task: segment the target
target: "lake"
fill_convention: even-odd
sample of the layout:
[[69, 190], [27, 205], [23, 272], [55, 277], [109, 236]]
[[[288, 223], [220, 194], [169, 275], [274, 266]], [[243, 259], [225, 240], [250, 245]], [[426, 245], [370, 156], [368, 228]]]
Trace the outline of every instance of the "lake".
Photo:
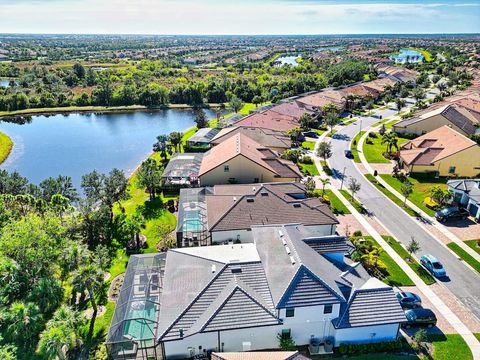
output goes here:
[[[183, 131], [194, 125], [194, 115], [192, 110], [169, 109], [155, 112], [138, 112], [107, 114], [75, 114], [32, 117], [32, 122], [24, 125], [0, 122], [0, 131], [7, 133], [13, 140], [14, 146], [10, 156], [0, 167], [9, 171], [16, 170], [35, 184], [50, 176], [67, 175], [72, 177], [75, 186], [79, 188], [82, 175], [95, 170], [106, 173], [115, 168], [123, 169], [128, 176], [152, 151], [152, 146], [158, 134], [167, 134], [173, 131]], [[207, 118], [213, 118], [215, 113], [206, 110]]]
[[415, 63], [423, 61], [423, 55], [419, 52], [414, 50], [408, 49], [402, 49], [404, 48], [400, 49], [400, 53], [391, 56], [389, 57], [397, 63]]
[[10, 84], [10, 80], [6, 79], [0, 79], [0, 87], [10, 87], [9, 82]]
[[274, 62], [279, 64], [279, 66], [287, 65], [298, 66], [298, 62], [296, 61], [301, 57], [299, 56], [296, 55], [292, 56], [284, 56], [279, 58]]

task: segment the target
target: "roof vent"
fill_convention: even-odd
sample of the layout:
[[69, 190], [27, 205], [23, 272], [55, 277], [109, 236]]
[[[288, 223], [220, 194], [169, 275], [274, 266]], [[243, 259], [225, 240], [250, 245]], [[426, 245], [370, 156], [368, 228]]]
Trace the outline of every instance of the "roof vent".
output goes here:
[[285, 247], [286, 252], [289, 256], [291, 252], [289, 247], [287, 246], [285, 246]]
[[295, 265], [295, 260], [292, 255], [291, 257], [290, 255], [290, 260], [292, 265]]
[[269, 195], [268, 192], [263, 192], [262, 191], [261, 196], [268, 196]]
[[288, 243], [284, 240], [286, 239], [282, 239], [282, 242], [285, 247], [287, 244]]
[[233, 274], [242, 273], [242, 269], [239, 267], [233, 267], [232, 266], [231, 271]]
[[297, 203], [293, 204], [293, 207], [298, 208], [302, 207], [301, 206], [301, 204]]
[[211, 267], [211, 272], [214, 273], [216, 272], [216, 266], [214, 263]]
[[250, 203], [253, 203], [254, 201], [254, 199], [252, 198], [247, 198], [247, 200], [246, 201]]
[[252, 191], [253, 190], [254, 193], [256, 191], [256, 187], [253, 187]]
[[278, 233], [280, 237], [283, 237], [284, 236], [282, 231], [280, 230], [278, 230]]
[[235, 197], [233, 197], [233, 201], [236, 202], [237, 200], [237, 198]]

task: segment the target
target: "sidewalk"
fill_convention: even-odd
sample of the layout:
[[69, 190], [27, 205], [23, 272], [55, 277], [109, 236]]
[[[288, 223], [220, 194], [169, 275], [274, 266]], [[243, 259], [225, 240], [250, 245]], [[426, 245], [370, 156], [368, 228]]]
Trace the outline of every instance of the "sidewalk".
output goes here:
[[[462, 249], [475, 259], [480, 262], [480, 254], [466, 244], [443, 225], [438, 222], [435, 218], [427, 214], [421, 209], [407, 199], [406, 204], [423, 218], [428, 220], [431, 225], [445, 236], [451, 241], [455, 243]], [[359, 139], [358, 146], [358, 154], [362, 164], [369, 173], [373, 175], [374, 170], [370, 164], [367, 161], [362, 150], [365, 140], [370, 132], [379, 129], [380, 126], [367, 128], [365, 134]], [[405, 197], [399, 193], [379, 176], [375, 179], [389, 191], [403, 202]], [[436, 236], [431, 231], [423, 222], [419, 221], [419, 223], [424, 229], [428, 233], [457, 257], [459, 256], [448, 248], [443, 241], [442, 241]]]

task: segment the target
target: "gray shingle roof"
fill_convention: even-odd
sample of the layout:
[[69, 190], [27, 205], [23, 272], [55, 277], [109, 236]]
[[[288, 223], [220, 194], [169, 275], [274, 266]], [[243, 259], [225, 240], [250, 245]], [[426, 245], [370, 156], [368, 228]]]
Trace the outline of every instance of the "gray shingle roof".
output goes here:
[[334, 323], [336, 328], [343, 328], [363, 326], [385, 324], [400, 323], [406, 320], [404, 313], [391, 287], [386, 287], [381, 289], [360, 289], [355, 291], [348, 303], [348, 307], [341, 317]]
[[[253, 195], [244, 196], [239, 199], [220, 217], [209, 215], [209, 219], [219, 219], [214, 223], [209, 225], [210, 231], [221, 231], [237, 229], [246, 229], [256, 225], [261, 225], [295, 223], [301, 223], [304, 225], [333, 225], [339, 223], [327, 205], [319, 206], [312, 206], [300, 200], [288, 202], [278, 196], [267, 188], [265, 188], [266, 191], [260, 191]], [[207, 208], [207, 213], [211, 210]]]

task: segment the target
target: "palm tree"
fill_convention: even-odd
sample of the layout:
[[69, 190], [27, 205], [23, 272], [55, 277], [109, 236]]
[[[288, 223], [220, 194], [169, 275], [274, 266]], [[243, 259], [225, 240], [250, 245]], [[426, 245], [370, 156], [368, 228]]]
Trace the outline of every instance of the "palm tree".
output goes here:
[[174, 131], [176, 132], [169, 133], [168, 139], [173, 148], [178, 152], [180, 151], [181, 142], [182, 142], [183, 133]]
[[382, 137], [381, 144], [386, 144], [386, 150], [390, 155], [392, 147], [395, 147], [398, 151], [398, 138], [396, 133], [394, 132], [386, 132]]
[[72, 279], [73, 288], [76, 292], [83, 293], [86, 291], [88, 293], [89, 299], [95, 314], [97, 315], [98, 309], [95, 297], [96, 292], [100, 289], [103, 282], [103, 275], [94, 265], [90, 264], [89, 265], [85, 265], [79, 268], [74, 274], [73, 281]]
[[438, 82], [437, 85], [438, 90], [441, 92], [445, 91], [447, 89], [447, 85], [443, 82]]
[[412, 255], [421, 250], [420, 245], [412, 235], [411, 240], [406, 249], [410, 255], [410, 260], [412, 256]]
[[42, 315], [38, 306], [32, 303], [27, 303], [17, 302], [12, 304], [4, 316], [4, 323], [8, 324], [6, 328], [6, 334], [13, 342], [23, 340], [23, 345], [30, 347], [30, 340], [38, 334], [44, 325], [44, 320]]
[[403, 206], [406, 207], [406, 203], [408, 196], [412, 194], [413, 190], [413, 186], [412, 183], [407, 180], [402, 184], [401, 189], [402, 194], [404, 197], [404, 202]]
[[54, 278], [41, 278], [34, 284], [31, 290], [30, 294], [29, 299], [37, 304], [43, 313], [50, 313], [62, 303], [64, 293], [63, 289], [59, 281]]
[[324, 121], [326, 125], [330, 127], [330, 132], [332, 132], [334, 127], [338, 122], [338, 117], [337, 113], [331, 112], [330, 112], [326, 114]]
[[322, 197], [324, 196], [325, 190], [326, 185], [330, 184], [331, 182], [329, 178], [321, 178], [319, 179], [322, 184]]
[[352, 94], [350, 93], [344, 96], [345, 102], [345, 107], [347, 111], [350, 111], [354, 109], [355, 107], [356, 102], [358, 98], [359, 97], [355, 94]]
[[395, 101], [396, 106], [398, 111], [400, 112], [403, 107], [405, 106], [406, 102], [404, 99], [399, 98], [398, 97]]
[[67, 354], [68, 350], [76, 346], [76, 338], [74, 333], [69, 329], [63, 326], [59, 327], [52, 326], [47, 328], [41, 335], [38, 345], [38, 352], [42, 355], [49, 359], [59, 359], [63, 360], [67, 359]]

